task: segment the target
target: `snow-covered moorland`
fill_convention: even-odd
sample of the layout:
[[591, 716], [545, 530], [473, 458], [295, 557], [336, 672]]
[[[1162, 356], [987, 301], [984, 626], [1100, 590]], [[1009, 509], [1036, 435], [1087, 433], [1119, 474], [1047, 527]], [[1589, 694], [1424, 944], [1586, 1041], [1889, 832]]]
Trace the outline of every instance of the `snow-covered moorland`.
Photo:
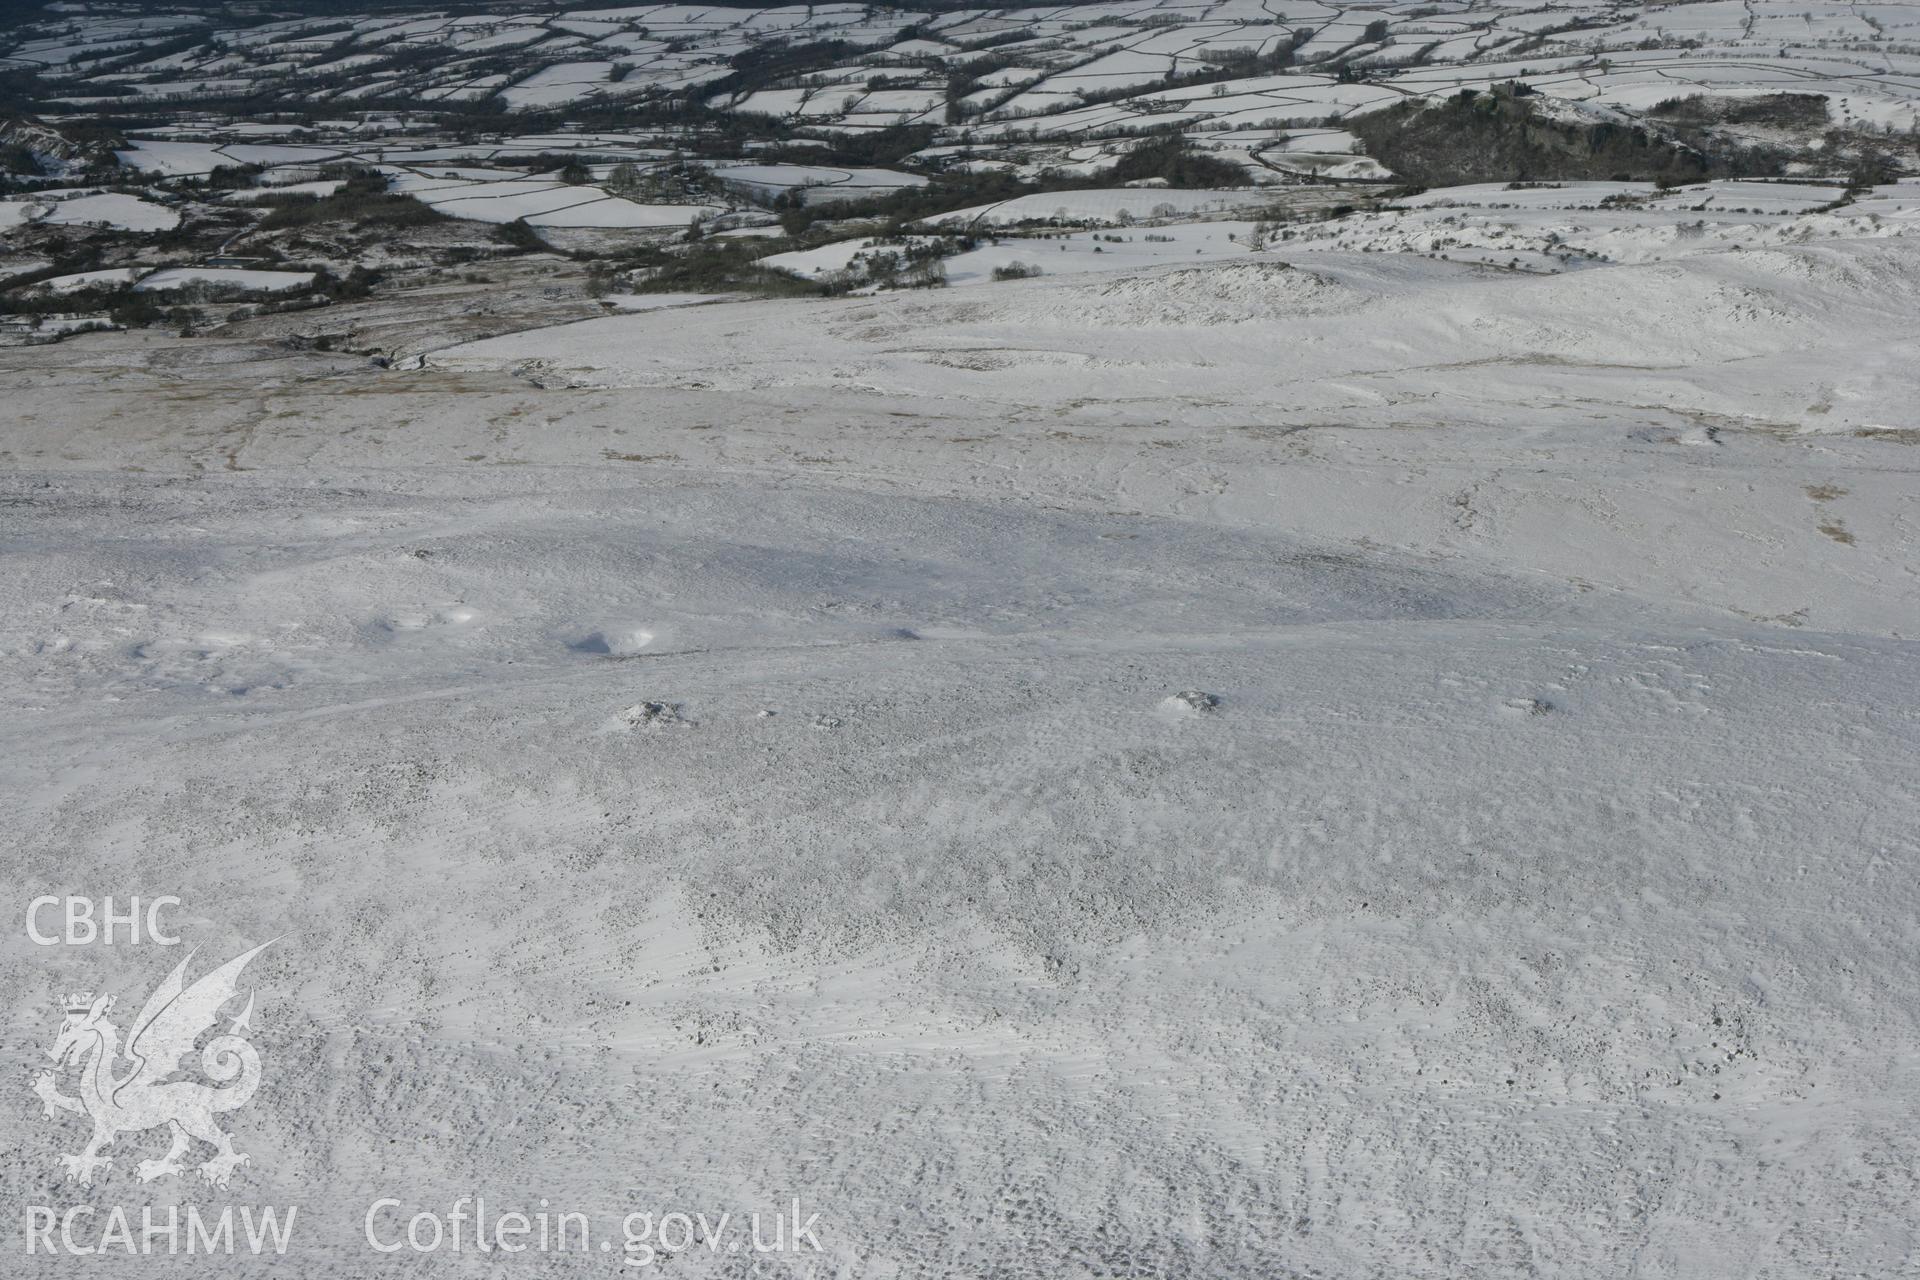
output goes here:
[[[749, 1257], [774, 1275], [1897, 1275], [1915, 1251], [1915, 761], [1911, 472], [1919, 257], [1908, 240], [1866, 238], [1531, 277], [1402, 254], [1282, 253], [884, 297], [685, 305], [452, 346], [403, 371], [227, 335], [106, 334], [6, 356], [4, 793], [10, 894], [176, 893], [192, 940], [216, 959], [280, 936], [255, 968], [269, 1083], [231, 1125], [252, 1157], [228, 1197], [302, 1206], [286, 1275], [380, 1274], [364, 1216], [384, 1196], [436, 1213], [479, 1191], [497, 1213], [549, 1201], [611, 1224], [630, 1211], [744, 1214], [801, 1199], [823, 1251]], [[142, 991], [172, 959], [131, 948], [41, 948], [7, 934], [8, 1057], [32, 1063], [52, 1035], [43, 992]], [[79, 1136], [24, 1097], [4, 1110], [8, 1193], [34, 1205], [141, 1196], [131, 1136], [98, 1186], [79, 1193], [52, 1160]], [[695, 1247], [676, 1260], [689, 1274], [748, 1275], [743, 1259]], [[467, 1274], [476, 1255], [404, 1253], [423, 1274]], [[197, 1274], [186, 1257], [144, 1256], [140, 1275]]]
[[[7, 1276], [424, 1276], [646, 1274], [748, 1278], [1896, 1277], [1920, 1266], [1920, 827], [1914, 461], [1920, 440], [1920, 10], [1902, 2], [1806, 11], [1781, 4], [1107, 4], [1007, 11], [819, 6], [325, 12], [60, 1], [0, 21], [0, 88], [34, 110], [0, 120], [0, 858], [0, 1197]], [[142, 1227], [169, 1214], [240, 1215], [230, 1253]]]

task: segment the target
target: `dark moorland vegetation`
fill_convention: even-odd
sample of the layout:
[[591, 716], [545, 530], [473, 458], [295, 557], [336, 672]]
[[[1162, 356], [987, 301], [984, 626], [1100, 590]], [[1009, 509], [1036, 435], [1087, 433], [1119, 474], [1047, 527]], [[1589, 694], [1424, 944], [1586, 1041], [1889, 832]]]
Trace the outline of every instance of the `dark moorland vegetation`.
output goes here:
[[260, 225], [263, 231], [325, 223], [344, 223], [358, 228], [416, 226], [448, 220], [446, 216], [409, 195], [389, 193], [384, 176], [370, 171], [354, 173], [339, 190], [328, 196], [295, 195], [261, 200], [270, 209]]
[[1439, 104], [1400, 103], [1349, 121], [1368, 153], [1405, 180], [1430, 187], [1475, 183], [1541, 180], [1643, 180], [1669, 183], [1688, 182], [1719, 176], [1769, 176], [1781, 170], [1781, 156], [1744, 150], [1704, 151], [1643, 127], [1596, 119], [1592, 123], [1548, 118], [1535, 109], [1528, 87], [1509, 83], [1487, 93], [1465, 90]]
[[1702, 126], [1720, 124], [1747, 124], [1806, 130], [1824, 128], [1830, 119], [1828, 100], [1824, 95], [1787, 93], [1750, 97], [1711, 97], [1701, 94], [1666, 99], [1655, 105], [1648, 113], [1665, 124]]
[[1230, 187], [1244, 184], [1247, 176], [1239, 165], [1194, 148], [1186, 138], [1177, 133], [1169, 132], [1154, 137], [1130, 149], [1100, 178], [1103, 185], [1155, 179], [1163, 180], [1169, 187], [1188, 188]]

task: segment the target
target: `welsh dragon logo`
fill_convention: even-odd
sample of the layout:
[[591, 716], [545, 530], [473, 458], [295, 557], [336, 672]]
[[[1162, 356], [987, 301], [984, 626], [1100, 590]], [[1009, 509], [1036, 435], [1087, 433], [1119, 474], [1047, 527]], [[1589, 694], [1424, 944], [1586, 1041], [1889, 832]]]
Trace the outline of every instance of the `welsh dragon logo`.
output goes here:
[[94, 1129], [83, 1153], [60, 1156], [68, 1180], [87, 1185], [112, 1159], [99, 1153], [122, 1134], [167, 1126], [172, 1142], [164, 1157], [140, 1161], [136, 1171], [142, 1182], [178, 1175], [193, 1139], [213, 1146], [217, 1152], [197, 1167], [207, 1183], [225, 1188], [234, 1170], [251, 1158], [234, 1150], [231, 1137], [215, 1124], [215, 1114], [240, 1108], [252, 1098], [262, 1077], [259, 1054], [243, 1034], [252, 1031], [253, 995], [249, 990], [245, 1009], [230, 1018], [227, 1031], [210, 1039], [199, 1052], [201, 1070], [222, 1088], [176, 1077], [201, 1036], [219, 1022], [221, 1011], [237, 994], [239, 974], [271, 941], [237, 957], [186, 986], [187, 956], [149, 997], [131, 1027], [123, 1053], [119, 1027], [108, 1018], [115, 999], [81, 991], [63, 999], [65, 1021], [49, 1054], [62, 1072], [80, 1066], [79, 1097], [61, 1093], [55, 1071], [40, 1071], [33, 1086], [50, 1118], [68, 1112], [86, 1115]]

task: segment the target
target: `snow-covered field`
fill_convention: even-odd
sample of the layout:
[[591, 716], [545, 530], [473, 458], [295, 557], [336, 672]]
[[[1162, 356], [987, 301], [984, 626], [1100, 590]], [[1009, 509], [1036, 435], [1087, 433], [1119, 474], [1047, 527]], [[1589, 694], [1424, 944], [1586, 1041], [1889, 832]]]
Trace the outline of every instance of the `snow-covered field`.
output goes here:
[[40, 281], [37, 287], [56, 293], [67, 293], [90, 288], [130, 285], [140, 276], [139, 268], [111, 268], [102, 270], [76, 273], [53, 277]]
[[0, 229], [31, 223], [51, 225], [92, 226], [137, 232], [169, 230], [178, 224], [180, 215], [164, 206], [121, 192], [41, 192], [0, 201]]
[[[0, 1107], [7, 1198], [18, 1203], [299, 1205], [282, 1276], [494, 1274], [493, 1254], [382, 1252], [416, 1211], [585, 1212], [607, 1253], [518, 1259], [542, 1274], [624, 1272], [623, 1215], [815, 1214], [820, 1253], [682, 1252], [673, 1274], [725, 1276], [1899, 1276], [1916, 1258], [1920, 1103], [1913, 447], [1920, 438], [1920, 243], [1863, 235], [1538, 276], [1326, 245], [942, 292], [673, 306], [452, 346], [405, 370], [240, 335], [100, 334], [0, 356], [9, 411], [0, 476], [0, 786], [9, 895], [178, 895], [173, 924], [209, 966], [277, 937], [247, 972], [265, 1075], [253, 1103], [222, 1118], [251, 1160], [223, 1190], [134, 1177], [161, 1139], [123, 1135], [91, 1189], [60, 1181], [85, 1124], [31, 1097], [67, 991], [115, 992], [123, 1023], [178, 956], [159, 947], [37, 947], [17, 928], [0, 936], [14, 1100]], [[127, 1275], [207, 1275], [202, 1258], [122, 1259]], [[21, 1275], [72, 1272], [12, 1245]]]
[[134, 287], [136, 291], [149, 292], [175, 290], [197, 286], [218, 290], [238, 290], [268, 292], [282, 292], [301, 288], [314, 283], [314, 273], [248, 269], [189, 267], [164, 268], [144, 277]]
[[925, 185], [927, 180], [921, 175], [885, 169], [853, 169], [787, 164], [724, 163], [713, 166], [714, 175], [731, 188], [768, 198], [792, 192], [804, 203], [816, 204], [870, 197], [909, 187]]
[[394, 184], [396, 190], [410, 193], [449, 216], [501, 224], [522, 219], [533, 225], [561, 227], [684, 228], [689, 221], [721, 212], [717, 207], [697, 205], [648, 205], [622, 199], [591, 185], [565, 185], [541, 174], [498, 181], [412, 180], [404, 177]]
[[[942, 263], [948, 285], [959, 286], [990, 282], [996, 269], [1022, 268], [1035, 275], [1117, 272], [1170, 262], [1188, 263], [1245, 257], [1252, 249], [1253, 222], [1217, 221], [1131, 229], [1123, 233], [1087, 231], [1045, 233], [1035, 237], [1013, 237], [948, 256]], [[765, 256], [757, 261], [810, 280], [858, 266], [858, 259], [878, 253], [900, 253], [900, 246], [867, 238]], [[917, 243], [932, 243], [933, 237], [914, 237]]]
[[1178, 190], [1159, 188], [1115, 188], [1041, 193], [942, 214], [927, 220], [929, 224], [959, 228], [1003, 226], [1052, 222], [1065, 224], [1124, 225], [1139, 221], [1205, 214], [1219, 216], [1239, 210], [1258, 209], [1276, 202], [1272, 194], [1258, 189]]

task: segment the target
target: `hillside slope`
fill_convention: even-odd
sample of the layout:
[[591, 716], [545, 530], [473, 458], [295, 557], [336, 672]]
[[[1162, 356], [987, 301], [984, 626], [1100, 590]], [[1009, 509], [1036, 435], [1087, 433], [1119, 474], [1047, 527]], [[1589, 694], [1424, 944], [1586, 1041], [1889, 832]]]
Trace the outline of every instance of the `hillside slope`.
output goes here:
[[[267, 1084], [232, 1126], [252, 1158], [228, 1198], [303, 1206], [283, 1275], [478, 1274], [492, 1257], [370, 1253], [365, 1214], [381, 1196], [443, 1216], [459, 1196], [588, 1212], [618, 1271], [622, 1214], [817, 1212], [820, 1254], [681, 1253], [676, 1275], [1309, 1276], [1896, 1275], [1915, 1253], [1918, 763], [1911, 501], [1915, 247], [1868, 239], [1530, 277], [1408, 256], [1326, 252], [868, 298], [675, 306], [460, 345], [398, 370], [226, 330], [187, 342], [148, 330], [0, 353], [11, 425], [0, 502], [0, 807], [10, 895], [168, 891], [204, 959], [282, 937], [254, 968]], [[63, 991], [143, 992], [174, 959], [136, 948], [45, 948], [0, 936], [0, 980], [26, 998], [0, 1026], [7, 1061], [40, 1069]], [[129, 1138], [91, 1192], [59, 1182], [80, 1123], [45, 1119], [26, 1091], [0, 1114], [0, 1171], [25, 1204], [142, 1197], [131, 1166], [159, 1143]], [[201, 1275], [201, 1259], [132, 1259], [130, 1275]], [[66, 1274], [72, 1260], [32, 1257], [23, 1274]]]

